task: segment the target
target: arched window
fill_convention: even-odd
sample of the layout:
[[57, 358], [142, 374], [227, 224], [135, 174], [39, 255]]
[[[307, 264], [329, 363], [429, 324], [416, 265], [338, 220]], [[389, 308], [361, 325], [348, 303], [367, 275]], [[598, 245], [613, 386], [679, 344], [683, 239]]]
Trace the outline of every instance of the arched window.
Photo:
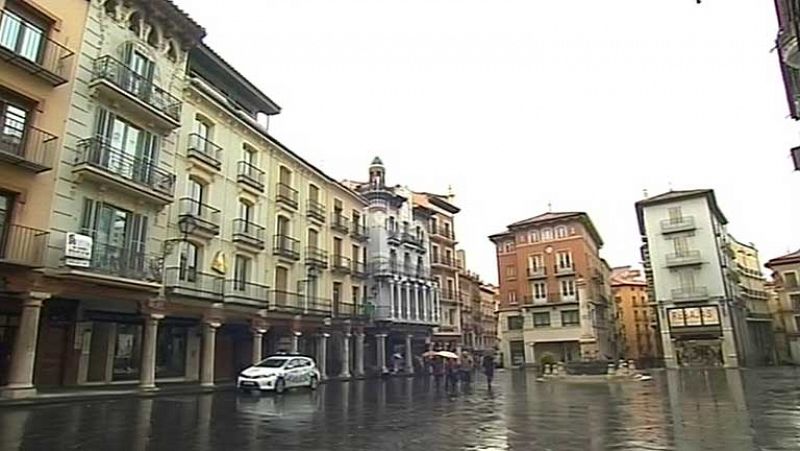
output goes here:
[[158, 49], [160, 44], [159, 34], [156, 28], [151, 27], [149, 33], [147, 37], [147, 41], [149, 45], [156, 49]]
[[139, 38], [141, 37], [142, 16], [139, 12], [135, 12], [129, 17], [128, 29], [131, 31]]
[[173, 62], [177, 62], [178, 58], [178, 51], [174, 41], [170, 40], [167, 44], [167, 56], [169, 60]]
[[551, 228], [546, 228], [541, 231], [541, 237], [543, 241], [553, 240], [553, 232]]
[[179, 279], [188, 282], [196, 282], [201, 260], [200, 250], [196, 244], [188, 241], [183, 241], [181, 247], [179, 269]]
[[567, 230], [566, 226], [559, 226], [555, 228], [555, 234], [556, 238], [565, 238], [567, 235]]
[[539, 232], [535, 230], [530, 232], [530, 242], [538, 242], [539, 240]]

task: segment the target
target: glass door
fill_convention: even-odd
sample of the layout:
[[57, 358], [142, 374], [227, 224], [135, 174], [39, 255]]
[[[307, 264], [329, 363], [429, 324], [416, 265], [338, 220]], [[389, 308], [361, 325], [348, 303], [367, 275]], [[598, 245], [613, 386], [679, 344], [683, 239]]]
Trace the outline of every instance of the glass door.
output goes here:
[[144, 55], [137, 51], [132, 51], [128, 64], [131, 71], [132, 71], [128, 87], [130, 92], [137, 97], [146, 100], [150, 98], [151, 94], [151, 81], [153, 70], [153, 63]]

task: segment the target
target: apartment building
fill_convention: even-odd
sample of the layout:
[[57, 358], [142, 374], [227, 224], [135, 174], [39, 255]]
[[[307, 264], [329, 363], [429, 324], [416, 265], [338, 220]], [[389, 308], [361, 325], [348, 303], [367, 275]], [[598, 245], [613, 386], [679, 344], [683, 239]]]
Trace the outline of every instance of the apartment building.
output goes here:
[[510, 224], [505, 231], [488, 237], [496, 245], [499, 280], [499, 325], [500, 345], [505, 364], [514, 366], [537, 363], [544, 359], [559, 361], [569, 361], [608, 358], [616, 357], [614, 338], [615, 328], [611, 314], [609, 275], [610, 270], [599, 254], [603, 241], [588, 215], [583, 212], [549, 212]]
[[[779, 25], [775, 46], [779, 53], [779, 61], [788, 108], [789, 116], [795, 121], [800, 120], [800, 47], [798, 43], [798, 21], [800, 21], [800, 6], [795, 0], [775, 0], [776, 11]], [[791, 155], [795, 170], [800, 170], [800, 145], [790, 148]]]
[[619, 353], [622, 358], [635, 360], [638, 367], [651, 367], [660, 363], [657, 328], [656, 313], [650, 303], [647, 292], [647, 284], [639, 270], [634, 269], [629, 266], [612, 268], [610, 283], [616, 310], [616, 322], [619, 333], [618, 337]]
[[776, 349], [777, 357], [780, 363], [800, 364], [800, 250], [769, 260], [765, 266], [771, 270], [773, 282], [768, 285], [768, 292], [772, 292], [772, 306], [771, 310], [775, 327]]
[[744, 308], [744, 320], [745, 318], [743, 345], [745, 363], [749, 366], [755, 366], [775, 363], [776, 358], [774, 337], [772, 327], [772, 316], [768, 302], [768, 295], [765, 288], [766, 281], [761, 271], [761, 266], [758, 251], [754, 244], [739, 242], [733, 236], [729, 236], [730, 247], [734, 262], [735, 279], [734, 294], [738, 304]]
[[476, 347], [483, 353], [496, 353], [499, 349], [497, 312], [498, 306], [498, 302], [497, 287], [484, 283], [480, 287], [481, 328], [476, 338]]
[[[433, 328], [440, 320], [440, 292], [431, 271], [432, 257], [428, 250], [432, 236], [426, 232], [426, 225], [433, 213], [431, 209], [414, 203], [414, 193], [403, 186], [390, 186], [387, 182], [386, 168], [380, 158], [376, 157], [369, 167], [369, 181], [365, 183], [346, 181], [345, 185], [351, 187], [367, 200], [365, 219], [369, 238], [366, 253], [368, 265], [367, 300], [373, 310], [365, 364], [377, 373], [385, 373], [390, 370], [411, 373], [415, 370], [412, 355], [421, 354], [427, 347]], [[403, 362], [386, 356], [404, 355]]]
[[698, 366], [715, 366], [738, 367], [743, 354], [745, 319], [744, 307], [735, 297], [735, 274], [733, 257], [726, 228], [727, 220], [718, 206], [713, 190], [689, 190], [668, 192], [636, 202], [636, 211], [644, 245], [643, 255], [646, 273], [652, 280], [654, 300], [657, 306], [664, 360], [667, 368]]
[[[0, 384], [4, 395], [12, 397], [30, 395], [34, 385], [34, 359], [29, 350], [36, 346], [43, 303], [50, 297], [38, 269], [44, 265], [47, 245], [50, 239], [50, 212], [57, 175], [57, 164], [62, 145], [68, 138], [64, 129], [78, 62], [78, 56], [87, 15], [88, 2], [81, 0], [0, 0], [0, 150], [0, 274], [4, 282], [0, 294]], [[37, 382], [57, 379], [58, 375], [37, 369]]]
[[462, 336], [462, 304], [459, 298], [460, 290], [458, 273], [464, 266], [458, 259], [456, 247], [457, 243], [455, 232], [455, 215], [461, 210], [452, 203], [453, 195], [441, 195], [423, 192], [418, 192], [413, 194], [413, 202], [415, 209], [427, 212], [429, 216], [427, 224], [428, 235], [430, 239], [429, 250], [432, 276], [440, 290], [441, 308], [441, 320], [433, 336], [433, 340], [437, 348], [450, 349], [459, 352], [463, 343]]

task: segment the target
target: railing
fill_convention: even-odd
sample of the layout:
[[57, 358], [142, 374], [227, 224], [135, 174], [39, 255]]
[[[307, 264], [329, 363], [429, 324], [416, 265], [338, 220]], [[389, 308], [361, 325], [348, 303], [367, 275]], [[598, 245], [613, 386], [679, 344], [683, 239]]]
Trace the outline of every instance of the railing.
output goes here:
[[685, 251], [677, 253], [667, 254], [666, 259], [667, 266], [676, 266], [698, 264], [702, 263], [702, 258], [700, 250], [692, 250], [690, 251]]
[[351, 236], [355, 239], [359, 240], [359, 241], [367, 239], [368, 235], [366, 227], [362, 224], [356, 222], [352, 222], [351, 231]]
[[[25, 21], [15, 14], [3, 10], [0, 14], [0, 21], [11, 34], [4, 34], [0, 42], [0, 58], [22, 67], [31, 73], [46, 79], [55, 86], [66, 82], [70, 72], [74, 58], [74, 52], [57, 42], [46, 37], [47, 31]], [[33, 42], [32, 36], [37, 36], [41, 41], [36, 46], [29, 45]], [[36, 67], [29, 67], [31, 62]], [[41, 73], [41, 69], [48, 73]], [[21, 37], [25, 35], [28, 39]]]
[[222, 148], [206, 138], [196, 133], [189, 134], [188, 141], [187, 156], [191, 157], [195, 157], [218, 169], [221, 168]]
[[451, 290], [445, 288], [440, 290], [440, 298], [443, 300], [449, 300], [454, 301], [457, 299], [455, 290]]
[[4, 226], [0, 226], [0, 236], [4, 237], [0, 243], [0, 262], [35, 267], [43, 266], [45, 252], [49, 236], [49, 232], [15, 224], [9, 224]]
[[703, 286], [692, 287], [676, 288], [671, 290], [672, 298], [675, 301], [687, 301], [704, 299], [708, 298], [708, 291], [707, 287]]
[[667, 219], [660, 221], [660, 225], [662, 233], [671, 233], [690, 230], [695, 229], [695, 218], [692, 216], [684, 216], [680, 217]]
[[345, 216], [341, 214], [341, 212], [336, 211], [331, 214], [331, 229], [338, 230], [347, 233], [349, 229], [349, 220]]
[[528, 267], [527, 270], [527, 277], [530, 278], [539, 278], [546, 277], [547, 272], [546, 271], [545, 267], [541, 266], [540, 267], [534, 268]]
[[387, 239], [390, 241], [395, 241], [399, 243], [401, 239], [401, 232], [397, 229], [386, 228], [387, 235]]
[[451, 229], [447, 229], [436, 227], [429, 227], [429, 232], [431, 236], [439, 237], [444, 238], [448, 240], [454, 241], [455, 239], [454, 233]]
[[273, 254], [279, 255], [293, 259], [299, 259], [299, 241], [288, 236], [278, 234], [274, 236], [274, 241]]
[[164, 283], [165, 289], [173, 293], [182, 295], [215, 300], [221, 300], [223, 295], [224, 278], [218, 274], [204, 273], [188, 267], [172, 267], [166, 268], [165, 272]]
[[579, 298], [577, 290], [574, 294], [566, 294], [559, 292], [551, 292], [544, 294], [525, 295], [523, 298], [523, 305], [538, 305], [552, 303], [560, 303], [577, 302]]
[[269, 290], [268, 286], [242, 280], [234, 279], [224, 280], [224, 287], [223, 296], [225, 302], [242, 302], [250, 304], [257, 304], [261, 308], [267, 308], [269, 304], [268, 300]]
[[[30, 163], [31, 168], [41, 170], [51, 169], [58, 137], [32, 126], [28, 126], [24, 123], [5, 114], [0, 114], [0, 123], [2, 127], [0, 131], [0, 158], [16, 163], [17, 159]], [[4, 158], [4, 154], [13, 158]]]
[[364, 262], [356, 260], [351, 261], [351, 272], [353, 276], [358, 277], [362, 277], [362, 278], [366, 276], [366, 266]]
[[407, 243], [409, 243], [418, 246], [422, 246], [423, 244], [423, 238], [419, 237], [414, 233], [408, 232], [403, 232], [402, 236], [402, 240]]
[[368, 318], [371, 314], [372, 309], [369, 304], [361, 303], [333, 302], [332, 315], [336, 318]]
[[460, 264], [455, 258], [439, 255], [434, 255], [432, 259], [432, 264], [443, 265], [452, 268], [460, 268]]
[[119, 61], [110, 56], [104, 56], [94, 60], [94, 75], [93, 80], [101, 79], [109, 82], [114, 86], [137, 99], [176, 122], [180, 121], [180, 115], [182, 103], [178, 98], [154, 84], [152, 80], [139, 74]]
[[345, 273], [349, 273], [351, 269], [351, 259], [342, 255], [335, 254], [331, 256], [332, 264], [332, 270], [338, 272]]
[[232, 237], [234, 241], [242, 241], [263, 248], [264, 244], [264, 239], [265, 229], [264, 227], [253, 223], [245, 219], [233, 219], [233, 233]]
[[118, 149], [112, 148], [103, 138], [97, 137], [83, 140], [78, 143], [79, 154], [77, 158], [76, 164], [87, 164], [101, 169], [109, 173], [138, 184], [144, 188], [158, 192], [168, 196], [174, 196], [175, 175], [157, 167], [154, 162], [132, 156]]
[[92, 250], [92, 257], [87, 271], [118, 277], [135, 280], [157, 282], [162, 282], [162, 273], [159, 256], [147, 254], [143, 252], [135, 251], [129, 247], [122, 247], [98, 242], [94, 242]]
[[271, 290], [267, 297], [271, 300], [270, 309], [293, 313], [310, 313], [329, 314], [331, 310], [331, 304], [330, 300], [310, 296], [300, 293], [291, 292], [282, 290]]
[[325, 206], [321, 202], [311, 199], [307, 200], [307, 216], [308, 216], [321, 222], [325, 222]]
[[264, 182], [265, 172], [254, 165], [246, 161], [243, 160], [238, 162], [237, 167], [237, 181], [248, 185], [260, 191], [264, 191]]
[[297, 208], [298, 202], [298, 191], [294, 189], [288, 185], [283, 183], [277, 183], [276, 188], [276, 201], [284, 204], [293, 208]]
[[563, 265], [565, 266], [559, 265], [554, 265], [554, 270], [557, 275], [566, 275], [573, 274], [575, 273], [575, 269], [574, 265], [570, 264], [571, 265]]
[[179, 200], [179, 220], [186, 218], [191, 218], [198, 227], [211, 231], [216, 234], [219, 230], [220, 218], [220, 210], [210, 206], [190, 197], [184, 197]]
[[319, 267], [327, 267], [327, 260], [328, 254], [325, 250], [316, 246], [307, 246], [305, 252], [305, 256], [306, 264]]

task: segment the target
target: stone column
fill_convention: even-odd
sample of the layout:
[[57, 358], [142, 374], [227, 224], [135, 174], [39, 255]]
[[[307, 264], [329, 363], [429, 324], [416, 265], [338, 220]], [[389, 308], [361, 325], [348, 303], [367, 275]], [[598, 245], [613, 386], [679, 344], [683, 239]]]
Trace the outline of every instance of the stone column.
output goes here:
[[387, 335], [383, 333], [375, 335], [376, 339], [377, 357], [377, 365], [381, 374], [385, 374], [389, 372], [386, 366], [386, 339]]
[[141, 368], [141, 373], [139, 387], [143, 390], [156, 390], [155, 379], [156, 353], [158, 326], [160, 320], [164, 318], [164, 314], [155, 314], [151, 313], [145, 318], [144, 331], [142, 343]]
[[413, 374], [414, 372], [413, 360], [412, 341], [413, 335], [407, 334], [405, 342], [405, 372], [408, 374]]
[[214, 370], [215, 348], [215, 342], [216, 330], [221, 324], [217, 322], [205, 322], [202, 326], [202, 350], [201, 377], [201, 386], [206, 387], [214, 387]]
[[364, 377], [364, 333], [359, 331], [355, 333], [355, 345], [354, 343], [355, 351], [354, 374], [355, 377]]
[[23, 302], [23, 308], [12, 352], [12, 358], [8, 376], [8, 384], [3, 390], [4, 396], [14, 398], [32, 396], [36, 394], [36, 390], [33, 385], [33, 375], [37, 345], [40, 315], [43, 302], [51, 296], [47, 293], [31, 292]]
[[317, 366], [320, 372], [322, 380], [327, 378], [326, 362], [327, 360], [327, 340], [330, 335], [327, 333], [322, 333], [319, 337], [318, 349], [317, 362]]
[[389, 289], [390, 307], [390, 317], [395, 319], [398, 315], [395, 308], [396, 299], [395, 298], [395, 283], [391, 280], [388, 285]]
[[340, 378], [344, 379], [348, 379], [351, 377], [350, 368], [350, 340], [352, 336], [350, 332], [346, 332], [343, 334], [342, 345], [342, 368], [340, 374]]
[[292, 353], [299, 353], [299, 339], [302, 335], [302, 332], [298, 331], [293, 331], [292, 334], [291, 350], [289, 351]]
[[412, 294], [409, 299], [411, 303], [411, 315], [412, 319], [419, 320], [418, 298], [419, 300], [418, 293], [418, 288], [415, 284], [415, 286], [411, 287], [410, 294]]
[[255, 364], [259, 362], [263, 359], [263, 336], [267, 331], [266, 329], [254, 328], [252, 331], [252, 363]]

